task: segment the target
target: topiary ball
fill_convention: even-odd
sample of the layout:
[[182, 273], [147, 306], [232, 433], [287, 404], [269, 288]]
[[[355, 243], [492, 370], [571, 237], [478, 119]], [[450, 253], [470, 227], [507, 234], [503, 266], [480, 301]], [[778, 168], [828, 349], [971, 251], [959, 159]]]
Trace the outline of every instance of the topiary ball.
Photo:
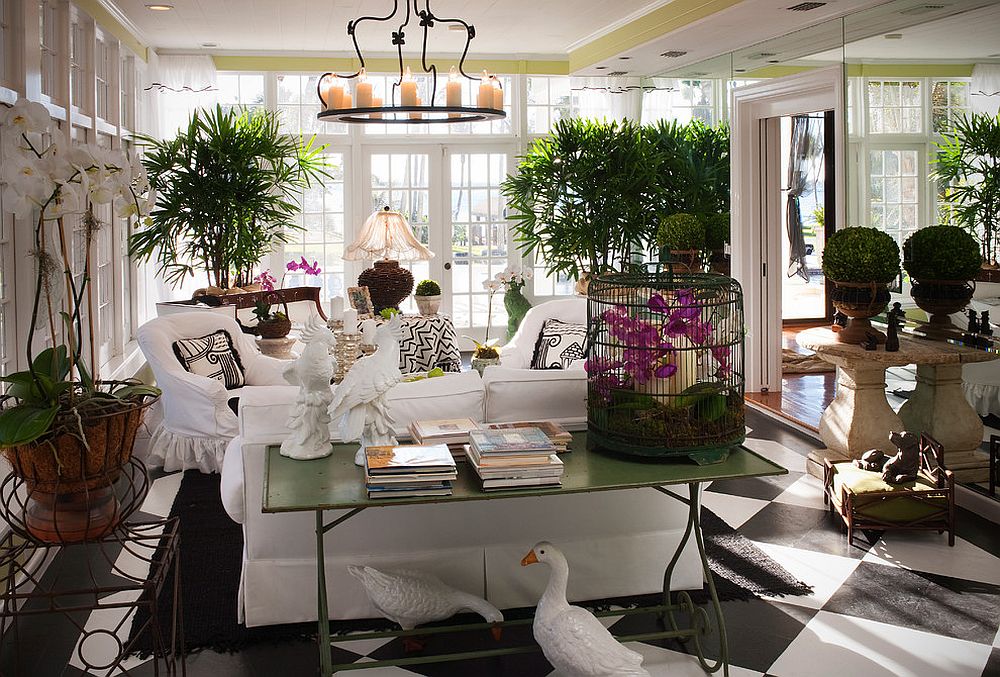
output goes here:
[[674, 251], [700, 250], [705, 248], [706, 242], [706, 231], [704, 223], [694, 215], [683, 213], [676, 213], [663, 218], [660, 223], [657, 234], [657, 241], [659, 246]]
[[713, 251], [723, 250], [730, 241], [730, 213], [713, 213], [702, 218], [705, 225], [705, 240], [707, 249]]
[[436, 296], [441, 295], [441, 289], [439, 285], [435, 280], [425, 279], [418, 284], [414, 293], [417, 296]]
[[837, 231], [830, 237], [825, 246], [822, 257], [822, 269], [825, 276], [833, 281], [846, 282], [867, 283], [871, 282], [888, 284], [898, 276], [900, 271], [900, 257], [899, 248], [894, 239], [886, 233], [875, 228], [863, 227], [849, 227]]
[[908, 237], [903, 246], [903, 267], [912, 279], [925, 281], [940, 280], [970, 280], [976, 277], [982, 265], [982, 261], [978, 242], [970, 233], [959, 227], [947, 225], [924, 227]]

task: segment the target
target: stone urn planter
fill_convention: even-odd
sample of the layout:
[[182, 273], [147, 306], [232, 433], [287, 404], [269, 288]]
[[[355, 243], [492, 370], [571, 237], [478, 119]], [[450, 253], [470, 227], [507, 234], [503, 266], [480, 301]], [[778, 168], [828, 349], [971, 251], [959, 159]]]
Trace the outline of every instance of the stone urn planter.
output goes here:
[[489, 366], [500, 364], [500, 357], [479, 357], [473, 356], [471, 360], [471, 367], [475, 370], [482, 376], [485, 370]]
[[948, 315], [964, 310], [972, 298], [976, 286], [968, 281], [975, 279], [982, 266], [979, 244], [971, 234], [959, 227], [946, 225], [924, 227], [908, 237], [903, 246], [903, 266], [911, 278], [912, 283], [911, 296], [917, 305], [931, 316], [929, 320], [921, 327], [928, 337], [942, 340], [960, 334], [961, 330], [954, 326]]
[[870, 320], [884, 311], [891, 298], [887, 283], [868, 283], [842, 282], [831, 280], [833, 287], [831, 296], [834, 308], [851, 319], [837, 335], [839, 342], [856, 344], [864, 342], [869, 335], [874, 335], [878, 343], [885, 344], [886, 338], [884, 333], [872, 327]]
[[952, 337], [962, 331], [952, 323], [950, 316], [963, 310], [972, 298], [974, 293], [974, 285], [964, 280], [913, 280], [911, 295], [917, 306], [929, 314], [929, 320], [921, 327], [929, 337], [940, 339]]
[[414, 299], [421, 315], [434, 315], [439, 312], [442, 298], [441, 294], [435, 295], [414, 295]]

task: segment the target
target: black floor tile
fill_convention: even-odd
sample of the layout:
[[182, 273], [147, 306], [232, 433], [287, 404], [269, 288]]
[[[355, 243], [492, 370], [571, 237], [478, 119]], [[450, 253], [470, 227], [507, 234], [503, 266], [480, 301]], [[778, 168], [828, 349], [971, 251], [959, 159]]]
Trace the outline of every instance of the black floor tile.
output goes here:
[[[724, 617], [728, 641], [730, 664], [764, 673], [789, 646], [815, 614], [816, 610], [773, 601], [755, 599], [747, 601], [729, 601], [721, 604]], [[623, 635], [652, 632], [663, 629], [657, 617], [651, 614], [625, 616], [611, 627], [613, 633]], [[701, 644], [708, 659], [716, 660], [720, 656], [718, 635], [715, 629], [713, 619], [711, 634], [702, 637]], [[671, 650], [694, 654], [695, 650], [689, 639], [685, 645], [671, 638], [646, 642]], [[678, 623], [683, 624], [687, 622], [684, 614], [677, 616]]]
[[1000, 677], [1000, 648], [993, 648], [991, 655], [985, 667], [981, 677]]
[[854, 546], [849, 543], [840, 521], [825, 510], [781, 503], [769, 503], [740, 527], [739, 531], [745, 536], [753, 540], [818, 552], [859, 559], [865, 556], [877, 538], [873, 533], [871, 541], [862, 534], [856, 535]]
[[800, 454], [805, 457], [813, 449], [821, 448], [825, 446], [819, 439], [796, 430], [770, 415], [747, 407], [746, 414], [747, 425], [753, 430], [749, 437], [773, 440]]
[[770, 501], [784, 492], [789, 486], [802, 477], [803, 472], [789, 472], [785, 475], [766, 477], [755, 477], [715, 481], [709, 487], [706, 491]]
[[992, 644], [1000, 625], [1000, 586], [949, 577], [867, 562], [862, 562], [824, 606], [823, 610], [985, 644]]
[[956, 517], [956, 533], [959, 537], [1000, 558], [1000, 527], [995, 523], [979, 515], [958, 507]]

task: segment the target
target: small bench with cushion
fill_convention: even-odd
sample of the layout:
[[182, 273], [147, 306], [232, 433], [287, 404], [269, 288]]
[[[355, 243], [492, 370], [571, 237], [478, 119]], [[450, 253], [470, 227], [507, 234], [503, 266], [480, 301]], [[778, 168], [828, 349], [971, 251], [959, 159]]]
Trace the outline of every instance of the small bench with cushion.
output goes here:
[[849, 543], [853, 544], [855, 530], [935, 530], [941, 533], [947, 530], [949, 546], [954, 546], [955, 503], [954, 474], [943, 466], [943, 447], [929, 435], [920, 434], [920, 469], [915, 481], [898, 484], [890, 484], [883, 480], [882, 473], [860, 469], [848, 461], [834, 463], [827, 459], [825, 468], [824, 501], [832, 512], [838, 513], [846, 526]]

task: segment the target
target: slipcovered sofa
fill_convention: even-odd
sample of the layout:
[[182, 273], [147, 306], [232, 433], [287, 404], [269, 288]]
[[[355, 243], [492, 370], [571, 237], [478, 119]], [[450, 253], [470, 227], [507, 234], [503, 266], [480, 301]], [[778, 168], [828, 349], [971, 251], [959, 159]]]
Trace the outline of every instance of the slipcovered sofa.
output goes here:
[[501, 350], [501, 364], [486, 368], [483, 375], [486, 394], [486, 420], [490, 422], [503, 422], [544, 418], [557, 421], [571, 428], [583, 428], [586, 422], [587, 379], [582, 364], [566, 369], [530, 369], [536, 343], [546, 320], [555, 319], [569, 323], [587, 325], [587, 299], [580, 296], [545, 302], [534, 307], [527, 312], [514, 336]]
[[[325, 562], [329, 596], [329, 618], [339, 619], [377, 616], [358, 581], [346, 572], [350, 563], [431, 571], [456, 587], [488, 598], [499, 607], [535, 605], [546, 583], [545, 571], [521, 568], [520, 559], [535, 542], [546, 539], [557, 542], [571, 563], [570, 598], [580, 599], [656, 592], [661, 589], [664, 567], [682, 535], [686, 520], [686, 507], [652, 489], [370, 509], [341, 524], [326, 536]], [[251, 626], [316, 620], [316, 575], [314, 517], [312, 513], [262, 514], [266, 446], [279, 443], [288, 433], [285, 423], [296, 389], [288, 387], [253, 388], [240, 399], [239, 435], [229, 444], [222, 473], [222, 494], [227, 513], [242, 526], [245, 540], [238, 610], [240, 620]], [[396, 386], [389, 404], [399, 432], [411, 419], [468, 416], [481, 421], [485, 391], [477, 373], [468, 372]], [[673, 579], [675, 589], [701, 588], [703, 575], [693, 542], [682, 555]], [[325, 519], [334, 519], [345, 511], [329, 511]], [[354, 481], [363, 482], [363, 471], [357, 468]], [[534, 417], [545, 417], [545, 410], [534, 409]]]

